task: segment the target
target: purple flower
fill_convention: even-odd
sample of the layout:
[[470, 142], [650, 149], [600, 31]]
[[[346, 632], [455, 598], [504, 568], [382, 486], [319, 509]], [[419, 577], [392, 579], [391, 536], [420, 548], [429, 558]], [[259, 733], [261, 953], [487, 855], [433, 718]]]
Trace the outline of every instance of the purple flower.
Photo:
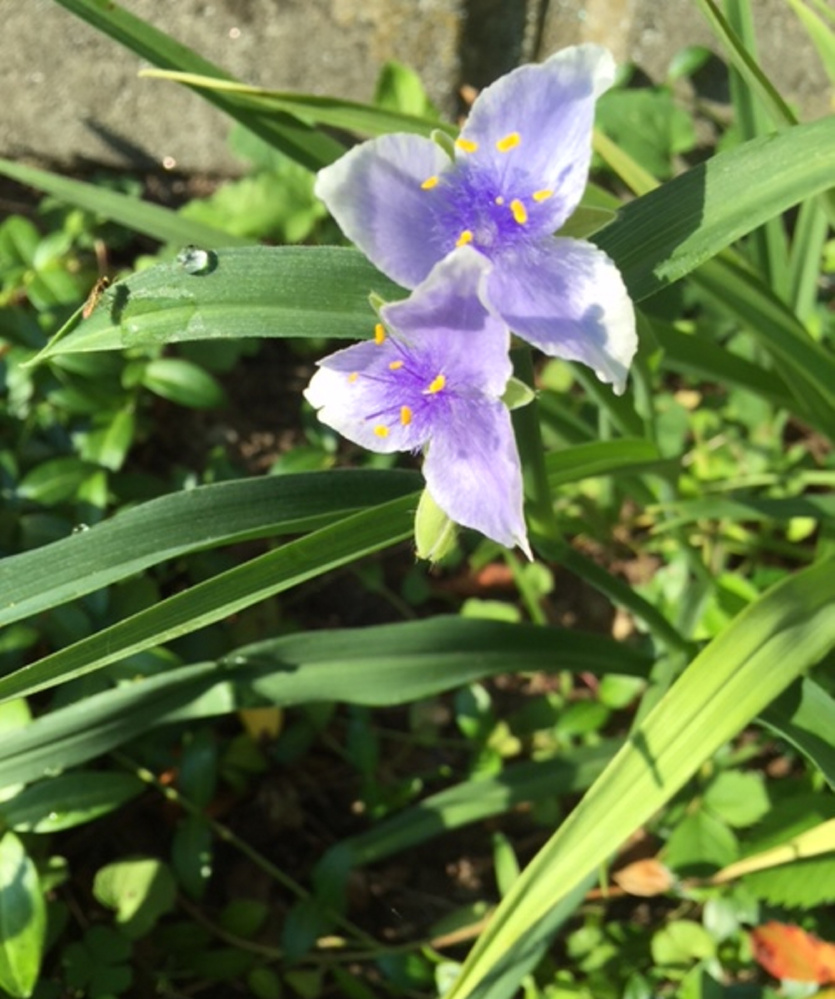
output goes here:
[[471, 249], [461, 249], [441, 261], [406, 300], [382, 306], [374, 339], [345, 348], [324, 359], [304, 394], [321, 420], [351, 440], [372, 451], [385, 452], [426, 450], [423, 471], [431, 498], [452, 521], [477, 530], [509, 548], [517, 544], [530, 556], [523, 514], [521, 470], [508, 409], [500, 400], [512, 372], [508, 356], [509, 332], [504, 322], [486, 310], [478, 293], [490, 265]]
[[434, 141], [412, 134], [391, 134], [362, 144], [319, 173], [315, 189], [349, 238], [388, 276], [409, 289], [423, 281], [436, 263], [460, 246], [470, 245], [493, 263], [483, 290], [492, 307], [515, 333], [550, 355], [583, 362], [622, 393], [636, 344], [634, 311], [617, 268], [603, 252], [587, 242], [552, 236], [578, 205], [588, 177], [595, 100], [613, 82], [614, 64], [610, 53], [596, 45], [585, 45], [563, 50], [541, 64], [520, 67], [481, 92], [457, 141], [453, 160]]

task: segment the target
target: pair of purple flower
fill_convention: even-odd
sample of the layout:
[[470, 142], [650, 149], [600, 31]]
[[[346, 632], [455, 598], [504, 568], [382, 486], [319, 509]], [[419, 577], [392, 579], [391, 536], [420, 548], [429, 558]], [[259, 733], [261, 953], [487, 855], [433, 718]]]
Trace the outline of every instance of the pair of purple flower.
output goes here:
[[617, 268], [603, 252], [586, 242], [552, 236], [579, 204], [588, 177], [595, 99], [614, 82], [612, 55], [598, 46], [586, 45], [562, 50], [542, 64], [519, 67], [486, 89], [477, 99], [450, 156], [434, 141], [410, 134], [391, 134], [358, 146], [318, 175], [316, 191], [350, 239], [389, 277], [413, 291], [406, 300], [382, 306], [374, 338], [325, 357], [305, 393], [320, 419], [354, 442], [377, 452], [425, 449], [424, 475], [431, 498], [452, 521], [476, 529], [507, 547], [517, 544], [530, 555], [524, 518], [521, 469], [508, 409], [501, 400], [512, 372], [509, 358], [510, 330], [547, 354], [585, 363], [621, 393], [636, 346], [634, 311]]

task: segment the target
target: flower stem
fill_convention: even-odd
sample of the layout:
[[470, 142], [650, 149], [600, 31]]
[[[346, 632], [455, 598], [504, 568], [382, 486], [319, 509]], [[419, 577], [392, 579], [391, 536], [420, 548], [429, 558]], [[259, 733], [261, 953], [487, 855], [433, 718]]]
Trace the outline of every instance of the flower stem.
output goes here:
[[[535, 398], [529, 403], [511, 413], [521, 462], [528, 521], [531, 532], [556, 540], [561, 538], [554, 512], [544, 459], [544, 451], [540, 428], [538, 404]], [[531, 352], [527, 347], [512, 349], [511, 354], [515, 377], [534, 389], [534, 373]]]

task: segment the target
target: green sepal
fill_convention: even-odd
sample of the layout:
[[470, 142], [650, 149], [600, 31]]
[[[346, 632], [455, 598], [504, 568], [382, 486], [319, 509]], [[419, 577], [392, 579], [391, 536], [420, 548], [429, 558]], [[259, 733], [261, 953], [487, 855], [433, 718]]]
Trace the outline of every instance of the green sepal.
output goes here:
[[513, 376], [511, 376], [507, 383], [503, 394], [501, 400], [507, 407], [511, 411], [524, 407], [533, 401], [535, 397], [535, 391], [523, 381]]
[[448, 133], [439, 129], [435, 129], [430, 134], [431, 140], [437, 144], [453, 161], [455, 157], [455, 138]]
[[426, 488], [419, 499], [415, 520], [415, 540], [417, 557], [434, 563], [439, 562], [452, 552], [456, 544], [457, 526], [437, 505]]

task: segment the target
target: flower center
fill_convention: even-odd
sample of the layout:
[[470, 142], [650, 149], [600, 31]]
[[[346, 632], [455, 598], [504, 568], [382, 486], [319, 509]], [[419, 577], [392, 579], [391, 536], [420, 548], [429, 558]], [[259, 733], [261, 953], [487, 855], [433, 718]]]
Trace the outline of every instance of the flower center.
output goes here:
[[356, 384], [360, 379], [373, 381], [378, 387], [374, 393], [379, 406], [364, 416], [372, 424], [374, 436], [382, 440], [386, 440], [397, 427], [404, 428], [415, 423], [419, 434], [429, 431], [433, 420], [439, 417], [440, 411], [436, 409], [440, 402], [448, 392], [446, 375], [430, 368], [394, 337], [390, 337], [382, 323], [375, 325], [373, 341], [378, 347], [395, 354], [394, 358], [386, 362], [384, 370], [373, 373], [350, 372], [347, 376], [349, 384]]
[[552, 197], [554, 192], [546, 187], [534, 188], [525, 166], [523, 137], [518, 131], [510, 131], [495, 141], [495, 151], [500, 154], [498, 162], [495, 153], [483, 154], [474, 140], [462, 138], [456, 140], [456, 147], [464, 154], [442, 176], [432, 176], [420, 183], [423, 190], [437, 192], [440, 200], [433, 205], [445, 240], [449, 240], [449, 248], [470, 245], [490, 257], [538, 233], [537, 223], [538, 205]]

